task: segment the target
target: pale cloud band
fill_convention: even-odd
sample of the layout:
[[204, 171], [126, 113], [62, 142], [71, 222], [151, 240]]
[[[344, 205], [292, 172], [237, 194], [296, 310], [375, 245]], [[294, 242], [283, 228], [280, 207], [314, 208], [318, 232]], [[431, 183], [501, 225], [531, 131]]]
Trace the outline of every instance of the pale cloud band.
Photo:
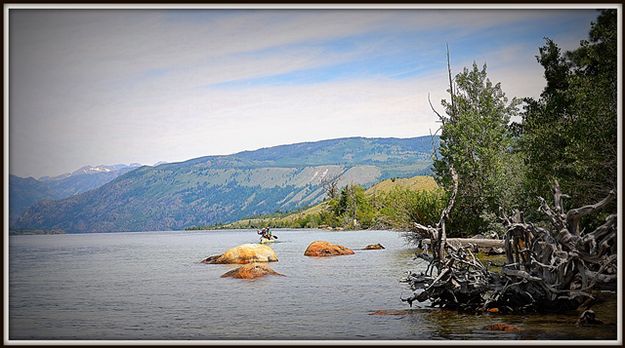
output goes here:
[[596, 10], [542, 10], [235, 10], [11, 10], [10, 15], [10, 173], [34, 177], [64, 173], [86, 164], [173, 162], [211, 154], [222, 154], [280, 144], [348, 136], [405, 137], [428, 134], [438, 126], [426, 100], [429, 92], [436, 104], [446, 95], [445, 42], [450, 44], [455, 72], [475, 61], [488, 64], [492, 79], [501, 82], [508, 96], [537, 96], [544, 85], [542, 71], [534, 58], [546, 35], [572, 48], [587, 32]]

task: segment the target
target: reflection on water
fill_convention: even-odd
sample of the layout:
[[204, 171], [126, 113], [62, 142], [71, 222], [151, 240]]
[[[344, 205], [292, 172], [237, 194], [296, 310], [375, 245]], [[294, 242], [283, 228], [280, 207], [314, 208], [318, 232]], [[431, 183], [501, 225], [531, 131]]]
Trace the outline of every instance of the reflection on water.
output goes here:
[[[219, 277], [236, 265], [205, 265], [198, 262], [205, 257], [220, 253], [233, 246], [258, 241], [255, 231], [171, 232], [31, 236], [11, 236], [9, 262], [9, 335], [11, 339], [126, 339], [267, 340], [343, 340], [522, 339], [616, 339], [616, 300], [614, 295], [593, 308], [606, 325], [580, 329], [574, 325], [578, 314], [514, 316], [490, 315], [471, 315], [429, 308], [417, 302], [412, 310], [399, 299], [411, 291], [399, 281], [405, 273], [425, 266], [422, 261], [412, 259], [414, 250], [404, 244], [398, 233], [385, 231], [336, 232], [313, 230], [275, 230], [281, 242], [270, 245], [276, 252], [280, 261], [270, 266], [287, 277], [268, 277], [252, 281]], [[327, 258], [313, 258], [302, 256], [306, 246], [313, 240], [326, 240], [355, 249], [355, 255]], [[519, 332], [486, 331], [482, 327], [497, 322], [509, 323], [521, 328]], [[375, 243], [384, 244], [385, 250], [356, 250]], [[379, 310], [387, 311], [384, 315], [374, 314]]]
[[[605, 324], [587, 327], [577, 327], [576, 323], [579, 313], [575, 311], [563, 314], [502, 315], [498, 314], [480, 314], [476, 315], [459, 313], [452, 311], [430, 309], [418, 320], [427, 322], [431, 324], [431, 330], [435, 333], [433, 338], [457, 339], [504, 339], [541, 340], [575, 340], [594, 339], [611, 340], [616, 339], [616, 298], [615, 294], [605, 295], [606, 302], [595, 305], [593, 309], [602, 319]], [[517, 332], [488, 331], [484, 329], [488, 324], [503, 323], [512, 325], [520, 330]]]

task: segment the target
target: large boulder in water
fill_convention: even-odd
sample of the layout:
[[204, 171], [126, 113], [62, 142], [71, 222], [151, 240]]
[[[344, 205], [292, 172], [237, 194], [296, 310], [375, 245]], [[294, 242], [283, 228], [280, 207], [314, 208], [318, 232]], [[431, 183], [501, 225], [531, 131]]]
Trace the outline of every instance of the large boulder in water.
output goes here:
[[225, 273], [220, 277], [230, 277], [240, 279], [254, 279], [268, 275], [272, 275], [285, 276], [272, 270], [268, 265], [256, 263], [250, 263], [252, 264], [247, 264]]
[[306, 256], [313, 256], [322, 257], [327, 256], [350, 255], [355, 253], [350, 249], [343, 246], [334, 244], [326, 241], [312, 241], [307, 248], [304, 254]]
[[278, 261], [277, 255], [272, 248], [266, 245], [258, 244], [243, 244], [228, 250], [224, 253], [220, 255], [211, 256], [203, 260], [202, 263], [213, 264], [243, 264], [257, 262], [273, 262]]

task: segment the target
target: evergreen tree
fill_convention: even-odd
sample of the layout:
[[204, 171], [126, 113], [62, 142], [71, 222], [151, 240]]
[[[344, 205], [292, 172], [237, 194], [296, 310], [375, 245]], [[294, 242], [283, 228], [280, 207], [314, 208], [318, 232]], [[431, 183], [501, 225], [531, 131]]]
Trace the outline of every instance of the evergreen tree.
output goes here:
[[571, 195], [570, 206], [580, 206], [598, 201], [607, 195], [610, 190], [616, 188], [617, 154], [617, 45], [616, 10], [604, 10], [592, 25], [588, 40], [582, 40], [578, 49], [563, 53], [553, 41], [547, 39], [545, 45], [539, 49], [538, 62], [544, 67], [547, 84], [538, 100], [527, 99], [522, 124], [520, 148], [525, 158], [526, 171], [523, 192], [525, 210], [531, 213], [538, 205], [537, 196], [549, 197], [553, 181], [558, 180], [564, 192]]

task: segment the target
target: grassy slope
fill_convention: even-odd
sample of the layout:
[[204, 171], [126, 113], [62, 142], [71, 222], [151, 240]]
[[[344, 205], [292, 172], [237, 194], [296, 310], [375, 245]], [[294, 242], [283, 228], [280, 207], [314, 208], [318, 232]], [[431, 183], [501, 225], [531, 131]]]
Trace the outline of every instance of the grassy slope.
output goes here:
[[[416, 176], [409, 178], [386, 179], [369, 188], [366, 192], [368, 194], [384, 193], [390, 191], [395, 188], [401, 188], [413, 190], [435, 190], [438, 186], [432, 176]], [[224, 225], [218, 227], [228, 229], [249, 228], [252, 226], [257, 226], [263, 221], [272, 220], [277, 222], [286, 223], [292, 222], [310, 215], [316, 214], [325, 209], [327, 203], [323, 202], [303, 210], [282, 216], [273, 217], [269, 216], [256, 218], [243, 219]]]
[[435, 181], [433, 177], [429, 176], [414, 176], [416, 177], [406, 178], [388, 179], [380, 182], [370, 188], [366, 191], [368, 194], [381, 193], [385, 193], [390, 191], [395, 188], [401, 188], [413, 190], [415, 191], [420, 190], [428, 190], [428, 191], [436, 189], [438, 186]]

